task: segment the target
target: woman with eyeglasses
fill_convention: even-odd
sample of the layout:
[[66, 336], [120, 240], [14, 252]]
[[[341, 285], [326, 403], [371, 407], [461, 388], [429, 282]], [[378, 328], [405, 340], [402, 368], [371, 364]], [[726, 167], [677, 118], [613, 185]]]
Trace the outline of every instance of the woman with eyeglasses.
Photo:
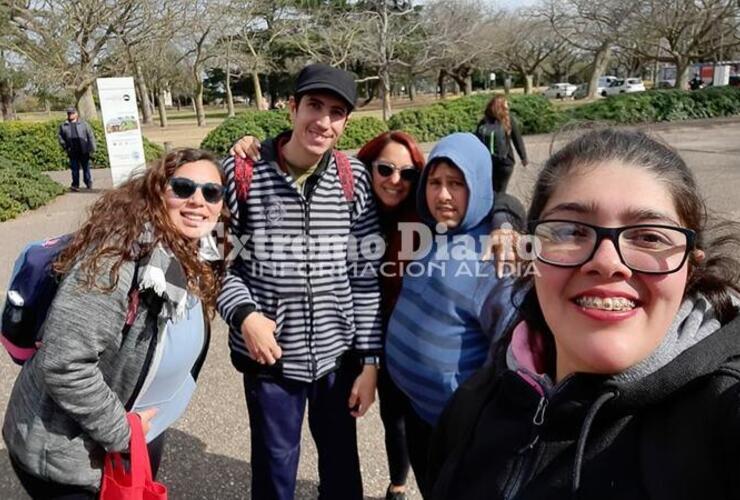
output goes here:
[[210, 323], [224, 270], [222, 258], [212, 244], [204, 244], [219, 220], [227, 217], [223, 202], [224, 176], [216, 159], [202, 150], [178, 149], [149, 165], [145, 171], [105, 194], [94, 204], [87, 219], [52, 266], [61, 281], [45, 321], [43, 342], [36, 354], [25, 363], [15, 383], [5, 415], [3, 435], [15, 473], [32, 499], [96, 499], [105, 453], [128, 450], [130, 434], [126, 413], [138, 413], [147, 438], [152, 468], [155, 475], [160, 463], [167, 428], [183, 414], [195, 390], [195, 381], [205, 358], [210, 336]]
[[547, 161], [537, 181], [529, 213], [529, 244], [536, 272], [519, 283], [524, 294], [518, 322], [499, 345], [493, 364], [462, 385], [443, 416], [433, 443], [429, 478], [436, 479], [432, 499], [550, 499], [554, 498], [645, 499], [738, 498], [736, 472], [740, 442], [740, 323], [738, 316], [740, 277], [737, 224], [727, 222], [718, 239], [708, 229], [705, 208], [692, 173], [675, 151], [637, 131], [603, 130], [590, 132], [566, 145]]

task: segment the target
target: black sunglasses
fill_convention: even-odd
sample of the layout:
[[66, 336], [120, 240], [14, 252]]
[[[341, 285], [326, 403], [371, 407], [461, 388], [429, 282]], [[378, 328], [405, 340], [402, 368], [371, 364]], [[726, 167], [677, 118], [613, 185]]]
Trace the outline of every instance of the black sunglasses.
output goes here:
[[412, 183], [416, 182], [419, 177], [419, 171], [412, 165], [402, 167], [398, 167], [392, 164], [384, 162], [377, 161], [373, 163], [379, 175], [383, 177], [388, 177], [392, 175], [394, 171], [397, 171], [402, 180]]
[[197, 183], [190, 179], [182, 177], [173, 177], [169, 179], [169, 183], [175, 196], [181, 199], [187, 199], [193, 196], [198, 188], [200, 189], [205, 201], [209, 203], [218, 203], [223, 199], [225, 192], [225, 187], [217, 183]]

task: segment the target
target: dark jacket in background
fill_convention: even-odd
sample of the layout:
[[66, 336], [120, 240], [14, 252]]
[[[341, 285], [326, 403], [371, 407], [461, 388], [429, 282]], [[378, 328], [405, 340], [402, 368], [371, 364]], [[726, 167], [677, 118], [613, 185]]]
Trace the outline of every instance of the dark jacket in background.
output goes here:
[[483, 143], [489, 151], [494, 162], [501, 162], [512, 167], [515, 163], [514, 153], [512, 147], [512, 142], [522, 162], [527, 161], [527, 154], [522, 137], [515, 119], [510, 116], [511, 129], [511, 133], [507, 135], [503, 126], [498, 120], [490, 121], [486, 118], [480, 121], [476, 129], [476, 135]]
[[[565, 379], [551, 394], [541, 395], [527, 378], [507, 367], [505, 349], [499, 349], [499, 359], [461, 386], [443, 415], [433, 443], [428, 477], [437, 479], [432, 498], [441, 500], [552, 499], [719, 499], [740, 498], [740, 481], [737, 474], [740, 458], [740, 317], [735, 319], [675, 357], [672, 361], [640, 380], [621, 382], [601, 375], [575, 374]], [[572, 491], [578, 482], [577, 494]]]
[[[69, 157], [89, 156], [96, 150], [96, 143], [94, 135], [90, 126], [84, 121], [79, 119], [75, 122], [65, 121], [59, 126], [58, 135], [59, 143]], [[76, 141], [79, 146], [74, 146]]]

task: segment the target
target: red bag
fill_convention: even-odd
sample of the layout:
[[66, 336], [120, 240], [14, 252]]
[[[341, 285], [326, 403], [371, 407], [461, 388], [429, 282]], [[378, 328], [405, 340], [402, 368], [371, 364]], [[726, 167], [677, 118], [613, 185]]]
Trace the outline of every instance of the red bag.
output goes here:
[[153, 480], [149, 456], [139, 416], [130, 412], [127, 417], [131, 429], [130, 452], [130, 468], [128, 472], [124, 467], [120, 453], [114, 452], [106, 454], [100, 495], [99, 500], [167, 500], [167, 490], [164, 485]]

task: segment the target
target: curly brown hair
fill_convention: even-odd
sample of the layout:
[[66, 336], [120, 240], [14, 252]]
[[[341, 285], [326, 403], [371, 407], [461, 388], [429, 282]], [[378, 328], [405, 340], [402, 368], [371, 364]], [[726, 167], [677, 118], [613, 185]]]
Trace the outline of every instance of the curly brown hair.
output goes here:
[[[74, 234], [72, 241], [61, 253], [53, 266], [55, 273], [66, 274], [84, 256], [80, 269], [85, 275], [85, 287], [111, 291], [118, 283], [118, 273], [123, 262], [138, 260], [147, 254], [160, 242], [173, 253], [185, 272], [189, 290], [200, 298], [206, 306], [209, 314], [214, 315], [215, 303], [225, 271], [225, 261], [205, 262], [198, 258], [198, 242], [185, 237], [175, 227], [167, 213], [165, 196], [169, 180], [181, 165], [204, 160], [213, 164], [218, 170], [222, 184], [227, 181], [216, 157], [205, 151], [191, 148], [184, 148], [174, 150], [149, 164], [142, 174], [136, 175], [118, 187], [105, 193], [89, 210], [89, 217]], [[153, 240], [143, 245], [140, 239], [147, 227], [153, 229]], [[109, 269], [109, 287], [101, 286], [98, 276], [105, 269]], [[228, 210], [225, 202], [220, 216], [224, 228], [228, 227]]]

